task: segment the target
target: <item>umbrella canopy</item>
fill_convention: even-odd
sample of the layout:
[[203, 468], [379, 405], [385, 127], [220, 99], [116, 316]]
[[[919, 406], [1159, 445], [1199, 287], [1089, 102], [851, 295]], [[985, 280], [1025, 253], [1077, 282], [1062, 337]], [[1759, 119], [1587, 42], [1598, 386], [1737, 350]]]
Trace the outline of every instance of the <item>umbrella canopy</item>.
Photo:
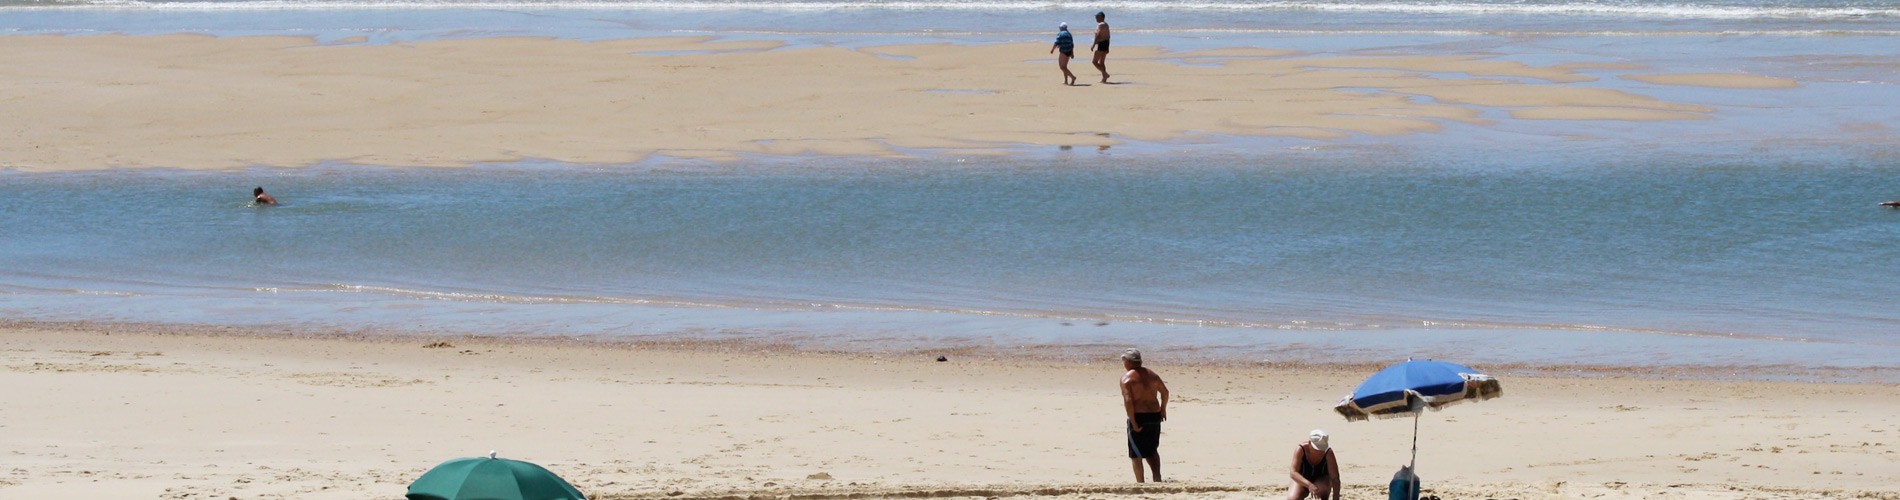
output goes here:
[[1473, 369], [1454, 363], [1435, 361], [1408, 361], [1376, 372], [1336, 406], [1335, 410], [1350, 421], [1365, 420], [1371, 417], [1390, 418], [1416, 415], [1428, 408], [1434, 410], [1460, 402], [1485, 400], [1501, 396], [1502, 390], [1498, 381]]
[[[1407, 475], [1416, 469], [1418, 417], [1427, 408], [1434, 410], [1465, 401], [1480, 401], [1501, 396], [1501, 384], [1491, 377], [1465, 366], [1446, 362], [1408, 360], [1375, 373], [1336, 406], [1335, 410], [1350, 421], [1366, 420], [1371, 417], [1390, 418], [1414, 416], [1414, 427], [1411, 463], [1404, 470]], [[1411, 498], [1416, 498], [1417, 491], [1413, 490]]]
[[493, 452], [487, 457], [458, 458], [447, 461], [430, 470], [411, 484], [406, 497], [410, 500], [585, 500], [585, 496], [567, 482], [539, 465], [522, 461], [494, 458]]

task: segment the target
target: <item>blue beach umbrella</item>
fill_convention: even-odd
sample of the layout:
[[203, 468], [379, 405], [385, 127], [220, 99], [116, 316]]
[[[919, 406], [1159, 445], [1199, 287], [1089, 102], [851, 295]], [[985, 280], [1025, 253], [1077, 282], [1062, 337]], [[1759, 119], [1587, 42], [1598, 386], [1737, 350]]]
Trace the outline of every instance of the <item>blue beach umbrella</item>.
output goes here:
[[1449, 362], [1409, 360], [1374, 373], [1336, 406], [1335, 410], [1350, 421], [1366, 420], [1373, 417], [1390, 418], [1414, 417], [1414, 430], [1412, 456], [1412, 467], [1416, 462], [1418, 417], [1427, 409], [1438, 410], [1446, 406], [1469, 401], [1480, 401], [1502, 396], [1501, 384], [1491, 377], [1465, 366]]

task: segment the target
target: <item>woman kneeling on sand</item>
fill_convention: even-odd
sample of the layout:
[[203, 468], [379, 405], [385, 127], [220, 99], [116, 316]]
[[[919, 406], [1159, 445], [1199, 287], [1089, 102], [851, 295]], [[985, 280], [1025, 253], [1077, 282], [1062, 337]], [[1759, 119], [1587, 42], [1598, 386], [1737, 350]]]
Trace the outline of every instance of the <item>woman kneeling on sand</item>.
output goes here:
[[1289, 491], [1288, 500], [1297, 500], [1309, 498], [1324, 500], [1340, 500], [1342, 487], [1340, 483], [1337, 459], [1328, 444], [1329, 435], [1324, 431], [1315, 429], [1311, 432], [1307, 441], [1297, 445], [1290, 469], [1290, 475], [1293, 482]]

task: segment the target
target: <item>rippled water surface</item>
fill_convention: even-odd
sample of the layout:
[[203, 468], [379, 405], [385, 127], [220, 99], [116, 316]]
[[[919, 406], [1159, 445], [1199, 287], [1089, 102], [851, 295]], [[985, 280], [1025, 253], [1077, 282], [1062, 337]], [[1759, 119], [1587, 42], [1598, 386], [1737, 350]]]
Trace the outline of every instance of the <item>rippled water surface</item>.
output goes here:
[[[650, 334], [667, 326], [621, 324], [631, 309], [699, 316], [690, 329], [745, 328], [761, 314], [819, 314], [836, 335], [884, 335], [899, 330], [954, 336], [1029, 336], [1062, 343], [1065, 330], [1012, 332], [995, 317], [1044, 326], [1097, 320], [1146, 325], [1157, 333], [1186, 325], [1211, 331], [1206, 340], [1269, 343], [1285, 332], [1513, 331], [1585, 338], [1601, 333], [1806, 340], [1841, 345], [1895, 346], [1900, 330], [1900, 213], [1873, 205], [1900, 192], [1900, 166], [1751, 163], [1689, 165], [1585, 164], [1523, 168], [1440, 165], [1390, 166], [1216, 158], [1114, 162], [1082, 156], [1048, 161], [793, 161], [771, 166], [586, 168], [559, 166], [407, 171], [342, 167], [240, 174], [153, 172], [0, 175], [0, 282], [19, 317], [49, 318], [65, 313], [125, 320], [220, 320], [169, 310], [162, 304], [216, 304], [257, 321], [279, 316], [330, 324], [408, 321], [389, 311], [366, 313], [365, 305], [411, 302], [460, 304], [425, 316], [431, 327], [478, 331], [503, 325], [569, 333]], [[246, 206], [249, 185], [266, 184], [285, 204], [266, 208]], [[1197, 343], [1191, 332], [1169, 333], [1177, 342]]]

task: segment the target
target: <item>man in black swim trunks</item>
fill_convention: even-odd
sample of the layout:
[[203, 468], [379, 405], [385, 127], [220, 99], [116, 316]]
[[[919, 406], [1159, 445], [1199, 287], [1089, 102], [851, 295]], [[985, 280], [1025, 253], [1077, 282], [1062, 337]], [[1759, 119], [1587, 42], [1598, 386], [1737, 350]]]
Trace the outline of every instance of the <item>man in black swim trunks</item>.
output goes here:
[[1153, 371], [1143, 367], [1141, 353], [1135, 349], [1128, 349], [1120, 356], [1126, 371], [1120, 382], [1127, 419], [1127, 432], [1129, 455], [1137, 483], [1145, 482], [1142, 462], [1146, 460], [1156, 483], [1162, 480], [1160, 459], [1158, 453], [1161, 423], [1167, 419], [1166, 406], [1169, 399], [1169, 392], [1163, 380]]
[[1091, 47], [1093, 54], [1092, 63], [1102, 75], [1101, 83], [1108, 83], [1109, 74], [1106, 70], [1105, 60], [1109, 52], [1110, 38], [1110, 27], [1105, 21], [1105, 12], [1098, 11], [1095, 15], [1095, 19], [1099, 24]]

